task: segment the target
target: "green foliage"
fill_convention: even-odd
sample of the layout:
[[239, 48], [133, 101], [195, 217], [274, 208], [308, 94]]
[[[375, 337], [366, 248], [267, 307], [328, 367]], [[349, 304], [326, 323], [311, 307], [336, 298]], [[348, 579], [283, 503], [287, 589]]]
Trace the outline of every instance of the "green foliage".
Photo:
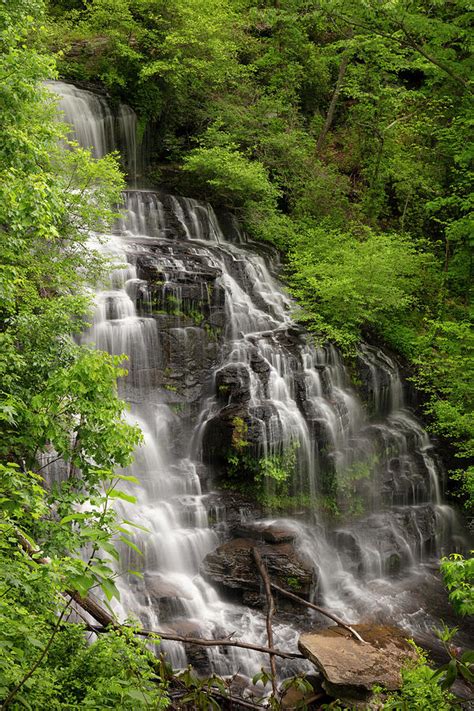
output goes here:
[[[66, 128], [56, 121], [55, 101], [41, 82], [54, 76], [54, 61], [43, 48], [45, 33], [43, 3], [7, 0], [0, 7], [0, 80], [2, 100], [0, 139], [0, 406], [0, 606], [0, 694], [5, 708], [98, 708], [165, 708], [168, 702], [165, 690], [155, 679], [153, 656], [144, 645], [111, 632], [89, 646], [83, 628], [70, 623], [71, 599], [63, 594], [69, 590], [86, 596], [92, 588], [100, 588], [108, 601], [118, 596], [116, 564], [119, 542], [139, 552], [133, 541], [133, 524], [118, 519], [110, 503], [117, 498], [131, 502], [135, 498], [118, 484], [133, 485], [137, 481], [123, 473], [142, 434], [124, 419], [125, 404], [117, 398], [117, 378], [124, 374], [120, 358], [76, 346], [73, 337], [85, 328], [90, 308], [90, 286], [104, 271], [104, 262], [88, 241], [91, 230], [102, 231], [110, 224], [123, 182], [114, 155], [98, 161], [66, 139]], [[49, 462], [60, 461], [60, 475], [46, 483], [40, 474]]]
[[239, 488], [248, 495], [256, 498], [266, 507], [272, 509], [285, 509], [285, 501], [293, 509], [293, 497], [289, 497], [289, 490], [293, 477], [297, 470], [299, 442], [295, 441], [264, 457], [258, 457], [252, 449], [251, 444], [247, 439], [248, 425], [241, 417], [234, 417], [232, 421], [233, 428], [230, 449], [227, 453], [227, 469], [228, 483]]
[[297, 591], [301, 589], [301, 585], [300, 581], [296, 578], [292, 577], [290, 577], [286, 579], [286, 583], [292, 590]]
[[123, 96], [147, 118], [162, 119], [163, 124], [160, 132], [164, 147], [173, 155], [182, 141], [173, 134], [176, 125], [187, 123], [191, 126], [202, 120], [206, 105], [217, 91], [238, 73], [238, 66], [234, 59], [236, 48], [236, 23], [231, 4], [223, 0], [95, 0], [71, 9], [69, 3], [61, 0], [51, 0], [53, 20], [50, 27], [50, 43], [60, 50], [60, 69], [72, 79], [102, 80], [110, 91]]
[[244, 420], [240, 417], [233, 417], [232, 423], [233, 429], [232, 434], [232, 438], [231, 442], [233, 450], [240, 452], [246, 448], [249, 444], [246, 438], [248, 430], [248, 426]]
[[[361, 337], [374, 334], [408, 359], [416, 386], [424, 392], [432, 430], [451, 447], [454, 491], [468, 503], [474, 499], [473, 475], [467, 461], [472, 452], [472, 339], [468, 309], [472, 264], [471, 193], [469, 8], [464, 0], [448, 3], [399, 0], [324, 0], [320, 2], [217, 0], [49, 0], [47, 16], [40, 0], [4, 0], [0, 8], [0, 422], [2, 554], [0, 608], [7, 641], [0, 662], [2, 696], [22, 682], [15, 701], [37, 709], [59, 704], [140, 708], [167, 703], [155, 687], [143, 649], [130, 659], [133, 647], [108, 634], [86, 650], [80, 630], [68, 625], [62, 592], [65, 585], [84, 593], [97, 584], [109, 599], [117, 594], [113, 564], [119, 537], [133, 546], [128, 523], [116, 521], [109, 505], [113, 499], [133, 500], [126, 474], [116, 474], [128, 463], [141, 435], [126, 422], [123, 404], [117, 398], [115, 381], [124, 373], [122, 360], [77, 347], [74, 340], [88, 322], [88, 286], [104, 272], [102, 258], [86, 243], [89, 232], [109, 225], [122, 183], [115, 156], [96, 161], [65, 139], [66, 129], [54, 120], [54, 102], [41, 82], [55, 76], [54, 49], [62, 77], [103, 82], [115, 99], [124, 99], [139, 111], [140, 132], [146, 132], [157, 173], [174, 172], [177, 183], [239, 213], [251, 238], [273, 241], [286, 253], [289, 286], [301, 304], [300, 317], [320, 339], [330, 338], [350, 353]], [[281, 451], [264, 458], [252, 455], [244, 420], [235, 418], [228, 469], [252, 474], [245, 487], [273, 509], [313, 506], [307, 495], [291, 496], [290, 487], [296, 452]], [[394, 708], [449, 708], [449, 703], [423, 664], [406, 672], [404, 690], [393, 698]], [[454, 603], [460, 612], [469, 611], [470, 562], [455, 558], [441, 564]], [[361, 471], [341, 475], [338, 492], [330, 491], [320, 505], [339, 513], [356, 493]], [[41, 466], [60, 456], [65, 475], [45, 492]], [[19, 545], [18, 533], [36, 542], [51, 562], [37, 566]], [[190, 682], [189, 703], [202, 704], [211, 684]], [[82, 661], [81, 671], [61, 667], [65, 654]], [[206, 333], [216, 341], [220, 332], [204, 322]], [[180, 311], [200, 326], [201, 313]], [[39, 671], [21, 682], [37, 662]], [[62, 613], [65, 630], [55, 626]]]
[[265, 481], [272, 480], [277, 484], [284, 484], [290, 480], [295, 472], [297, 461], [297, 454], [299, 447], [299, 441], [293, 441], [280, 452], [259, 459], [256, 465], [256, 471], [253, 479], [258, 483], [265, 483]]
[[474, 551], [471, 551], [471, 558], [466, 558], [459, 554], [452, 554], [448, 557], [445, 557], [441, 560], [440, 567], [444, 582], [449, 592], [449, 598], [455, 610], [461, 615], [470, 615], [474, 614], [474, 556]]
[[[125, 629], [108, 633], [91, 645], [86, 642], [83, 627], [68, 622], [71, 612], [71, 601], [62, 596], [65, 590], [75, 590], [85, 596], [91, 588], [101, 586], [108, 600], [118, 595], [111, 561], [119, 556], [112, 542], [119, 537], [123, 542], [130, 534], [125, 528], [131, 522], [118, 522], [110, 508], [110, 498], [119, 493], [116, 488], [118, 478], [103, 481], [104, 494], [94, 496], [95, 509], [86, 513], [76, 513], [76, 497], [57, 496], [54, 503], [58, 511], [71, 511], [59, 521], [48, 501], [48, 495], [38, 474], [23, 471], [16, 465], [0, 465], [0, 616], [2, 631], [2, 643], [0, 655], [0, 695], [32, 708], [63, 708], [72, 703], [93, 708], [148, 708], [152, 702], [164, 709], [168, 704], [164, 686], [157, 685], [154, 669], [154, 656]], [[49, 557], [45, 560], [43, 551], [38, 551], [32, 535], [42, 540]], [[25, 542], [30, 542], [30, 554]]]
[[426, 393], [427, 399], [426, 412], [432, 418], [432, 430], [454, 444], [456, 448], [455, 455], [461, 467], [451, 472], [452, 481], [459, 483], [458, 494], [464, 502], [466, 508], [469, 512], [474, 505], [474, 474], [469, 462], [474, 455], [474, 418], [472, 414], [474, 406], [472, 383], [474, 379], [473, 355], [474, 343], [471, 325], [462, 313], [457, 321], [451, 317], [428, 322], [425, 333], [418, 340], [418, 351], [414, 359], [417, 369], [416, 374], [413, 379], [417, 387]]
[[436, 634], [442, 642], [449, 657], [449, 662], [436, 670], [432, 679], [436, 679], [442, 690], [450, 689], [458, 677], [470, 685], [474, 684], [474, 650], [467, 650], [463, 652], [460, 648], [455, 647], [451, 642], [458, 631], [458, 627], [450, 628], [443, 622], [443, 628], [436, 630]]
[[289, 255], [291, 272], [290, 277], [293, 292], [304, 310], [301, 319], [324, 337], [332, 338], [342, 347], [348, 349], [359, 341], [364, 328], [383, 331], [389, 328], [391, 323], [408, 317], [432, 272], [433, 260], [414, 249], [406, 238], [398, 235], [376, 234], [366, 229], [359, 235], [320, 227], [306, 228], [299, 233]]
[[241, 152], [233, 148], [218, 146], [209, 148], [203, 147], [194, 149], [185, 158], [183, 169], [187, 171], [193, 176], [193, 183], [197, 189], [201, 188], [206, 198], [230, 208], [244, 210], [244, 214], [251, 214], [255, 209], [261, 216], [274, 211], [278, 192], [269, 180], [268, 175], [263, 165], [255, 161], [250, 160]]
[[[456, 707], [453, 695], [439, 686], [433, 675], [433, 670], [428, 664], [427, 658], [422, 650], [414, 645], [417, 653], [417, 660], [411, 660], [402, 670], [402, 687], [400, 691], [378, 696], [384, 711], [410, 711], [430, 709], [439, 709], [443, 711], [453, 711]], [[379, 688], [374, 690], [378, 695], [383, 691]]]

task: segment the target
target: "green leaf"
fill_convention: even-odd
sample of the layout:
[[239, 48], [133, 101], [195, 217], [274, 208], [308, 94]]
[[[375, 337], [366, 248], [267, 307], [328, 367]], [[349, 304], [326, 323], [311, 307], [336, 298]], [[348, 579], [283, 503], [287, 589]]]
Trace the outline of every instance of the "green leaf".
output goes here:
[[125, 493], [125, 492], [115, 489], [111, 489], [106, 492], [106, 494], [109, 498], [118, 499], [126, 501], [130, 503], [136, 503], [136, 497]]
[[141, 556], [143, 556], [143, 554], [141, 550], [129, 539], [124, 536], [119, 536], [119, 540], [124, 543], [136, 552]]
[[120, 594], [115, 584], [112, 580], [108, 579], [104, 579], [101, 583], [101, 587], [105, 594], [108, 601], [110, 602], [113, 598], [120, 599]]
[[142, 531], [148, 533], [150, 533], [150, 529], [138, 524], [135, 522], [129, 520], [123, 519], [123, 523]]
[[460, 658], [462, 663], [466, 664], [471, 665], [469, 664], [474, 664], [474, 650], [466, 650], [461, 656]]
[[77, 590], [81, 596], [85, 597], [91, 588], [92, 588], [96, 581], [91, 575], [86, 574], [78, 576], [75, 576], [71, 579], [70, 584], [73, 588]]
[[102, 541], [100, 545], [100, 547], [110, 555], [113, 559], [117, 561], [120, 559], [120, 555], [115, 547], [111, 542], [107, 541]]
[[113, 477], [114, 479], [118, 479], [120, 480], [138, 484], [140, 483], [139, 479], [137, 477], [130, 475], [123, 475], [115, 473], [114, 472]]
[[64, 517], [60, 520], [60, 524], [62, 525], [72, 521], [79, 521], [84, 520], [88, 518], [90, 518], [90, 513], [73, 513], [75, 514], [70, 514]]

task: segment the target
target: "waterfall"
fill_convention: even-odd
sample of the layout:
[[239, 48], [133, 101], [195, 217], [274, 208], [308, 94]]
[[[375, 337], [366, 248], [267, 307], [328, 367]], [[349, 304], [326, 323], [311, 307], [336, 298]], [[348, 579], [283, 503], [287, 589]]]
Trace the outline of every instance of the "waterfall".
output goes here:
[[[94, 321], [83, 340], [115, 354], [128, 354], [128, 375], [120, 384], [120, 394], [131, 404], [130, 418], [141, 426], [145, 439], [130, 470], [141, 482], [130, 490], [139, 500], [134, 507], [120, 501], [123, 511], [147, 530], [137, 530], [134, 541], [144, 552], [143, 561], [129, 548], [123, 552], [125, 567], [144, 571], [144, 578], [120, 577], [121, 615], [136, 614], [149, 627], [174, 630], [187, 636], [224, 636], [237, 630], [240, 639], [265, 644], [265, 620], [261, 611], [228, 599], [203, 574], [203, 562], [229, 530], [229, 495], [215, 491], [237, 422], [241, 424], [247, 450], [258, 461], [279, 461], [289, 451], [295, 459], [287, 497], [310, 504], [303, 510], [258, 521], [259, 527], [277, 523], [293, 533], [297, 552], [314, 569], [314, 595], [328, 607], [352, 621], [363, 619], [393, 620], [413, 631], [429, 622], [421, 609], [407, 609], [400, 591], [402, 582], [428, 580], [425, 565], [453, 546], [457, 528], [453, 512], [442, 502], [442, 471], [434, 447], [405, 400], [405, 390], [397, 361], [380, 349], [361, 344], [352, 378], [338, 351], [332, 345], [317, 345], [292, 319], [292, 302], [277, 279], [278, 257], [270, 249], [248, 242], [234, 219], [192, 199], [130, 188], [125, 192], [123, 213], [105, 247], [116, 266], [108, 285], [97, 293]], [[132, 109], [121, 107], [117, 122], [103, 96], [62, 83], [50, 84], [60, 98], [59, 105], [79, 144], [92, 147], [98, 157], [122, 144], [126, 156], [137, 156]], [[216, 648], [202, 653], [206, 664], [219, 673], [255, 673], [265, 661], [256, 653], [233, 649], [224, 654]], [[295, 646], [298, 628], [287, 622], [275, 624], [275, 642], [285, 648]], [[186, 665], [186, 653], [180, 644], [162, 643], [175, 666]], [[268, 480], [268, 495], [275, 494], [275, 482]], [[242, 526], [248, 524], [244, 506], [240, 513]], [[292, 663], [283, 663], [282, 674], [292, 670]], [[328, 516], [327, 507], [337, 509], [335, 519]]]
[[59, 118], [71, 127], [69, 138], [84, 148], [90, 149], [94, 158], [100, 158], [115, 150], [120, 150], [123, 166], [126, 171], [131, 182], [136, 182], [138, 168], [137, 125], [136, 114], [131, 108], [123, 104], [119, 105], [117, 114], [113, 113], [106, 99], [102, 94], [87, 90], [78, 88], [73, 85], [62, 82], [49, 81], [45, 84], [59, 97], [58, 108]]

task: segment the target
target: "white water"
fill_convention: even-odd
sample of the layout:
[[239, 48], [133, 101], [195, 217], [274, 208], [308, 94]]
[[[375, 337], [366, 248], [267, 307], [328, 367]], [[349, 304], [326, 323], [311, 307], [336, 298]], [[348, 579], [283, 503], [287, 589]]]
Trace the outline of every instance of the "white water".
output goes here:
[[[289, 493], [307, 496], [315, 506], [311, 516], [278, 519], [295, 532], [300, 552], [313, 565], [318, 583], [315, 595], [325, 605], [351, 621], [395, 617], [412, 630], [424, 624], [422, 612], [405, 614], [399, 581], [423, 575], [419, 564], [432, 560], [452, 538], [456, 524], [451, 510], [442, 504], [440, 471], [434, 450], [421, 425], [407, 407], [397, 363], [382, 351], [363, 345], [359, 355], [360, 372], [365, 373], [367, 398], [365, 404], [352, 386], [341, 357], [332, 346], [317, 348], [293, 326], [291, 301], [272, 274], [278, 265], [270, 255], [260, 256], [232, 222], [227, 235], [212, 207], [194, 200], [143, 190], [126, 190], [124, 215], [106, 247], [118, 266], [107, 289], [97, 292], [94, 323], [84, 340], [115, 354], [127, 353], [129, 374], [120, 387], [131, 406], [131, 419], [139, 424], [146, 438], [130, 471], [141, 480], [131, 491], [139, 499], [136, 506], [123, 505], [123, 513], [150, 531], [136, 533], [135, 542], [144, 552], [143, 561], [128, 548], [124, 552], [123, 566], [144, 571], [143, 582], [131, 576], [120, 577], [121, 615], [135, 614], [151, 627], [210, 637], [237, 633], [240, 638], [257, 644], [266, 642], [264, 620], [260, 612], [224, 601], [199, 573], [203, 558], [219, 544], [218, 529], [208, 524], [209, 492], [203, 494], [199, 474], [210, 463], [206, 448], [213, 427], [233, 398], [226, 402], [215, 384], [231, 367], [241, 374], [245, 410], [256, 432], [258, 457], [276, 456], [296, 442], [297, 469]], [[117, 145], [117, 123], [103, 97], [57, 82], [53, 88], [61, 97], [60, 106], [80, 145], [91, 146], [98, 158]], [[225, 654], [216, 648], [206, 652], [211, 667], [220, 673], [254, 673], [266, 661], [254, 653], [234, 649]], [[133, 111], [122, 106], [118, 125], [129, 157], [136, 155]], [[284, 648], [295, 646], [297, 629], [278, 623], [275, 627], [276, 642]], [[186, 664], [186, 655], [181, 645], [168, 643], [165, 647], [175, 667]], [[341, 508], [341, 517], [330, 525], [321, 502], [329, 497]], [[190, 308], [190, 303], [207, 310], [205, 317]], [[348, 499], [360, 509], [348, 510]]]
[[105, 97], [98, 93], [78, 88], [71, 84], [51, 81], [45, 84], [59, 97], [58, 108], [59, 118], [71, 127], [69, 138], [78, 143], [81, 147], [89, 149], [95, 158], [101, 158], [115, 150], [120, 150], [124, 167], [131, 181], [136, 181], [138, 166], [137, 125], [136, 114], [131, 108], [123, 104], [119, 105], [117, 115], [113, 113]]

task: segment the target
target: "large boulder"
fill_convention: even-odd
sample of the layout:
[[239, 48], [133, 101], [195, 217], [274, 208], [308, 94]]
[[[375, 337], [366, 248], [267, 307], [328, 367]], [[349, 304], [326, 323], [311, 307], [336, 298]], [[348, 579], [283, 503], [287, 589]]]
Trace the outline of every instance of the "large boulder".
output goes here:
[[314, 581], [314, 576], [312, 567], [298, 555], [293, 545], [289, 542], [270, 544], [250, 538], [238, 538], [225, 543], [206, 556], [201, 567], [201, 574], [229, 595], [257, 603], [261, 602], [257, 596], [247, 594], [261, 591], [262, 582], [253, 555], [253, 549], [257, 547], [265, 564], [272, 582], [289, 591], [296, 591], [301, 597], [308, 598]]
[[302, 654], [315, 664], [325, 678], [324, 687], [331, 695], [344, 700], [357, 700], [366, 701], [370, 698], [372, 686], [379, 685], [388, 690], [399, 690], [402, 684], [401, 669], [409, 658], [416, 658], [416, 653], [413, 648], [407, 641], [403, 632], [395, 627], [361, 624], [352, 626], [364, 639], [365, 643], [358, 641], [345, 628], [333, 627], [303, 634], [299, 638], [298, 646]]

